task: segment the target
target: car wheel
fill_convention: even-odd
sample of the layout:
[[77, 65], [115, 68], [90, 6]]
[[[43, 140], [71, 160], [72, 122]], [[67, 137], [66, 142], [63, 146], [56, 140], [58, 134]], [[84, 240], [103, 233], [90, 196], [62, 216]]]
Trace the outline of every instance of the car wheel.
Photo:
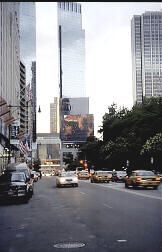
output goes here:
[[91, 182], [92, 183], [94, 183], [92, 179]]
[[29, 195], [28, 194], [23, 197], [23, 201], [24, 203], [28, 203], [29, 199]]
[[154, 186], [153, 189], [156, 190], [158, 189], [158, 186]]
[[125, 183], [125, 188], [129, 188], [127, 183]]
[[32, 197], [34, 193], [33, 194], [33, 189], [32, 191], [29, 191], [28, 195], [29, 193], [29, 198], [31, 198]]
[[77, 187], [78, 187], [78, 184], [74, 185]]

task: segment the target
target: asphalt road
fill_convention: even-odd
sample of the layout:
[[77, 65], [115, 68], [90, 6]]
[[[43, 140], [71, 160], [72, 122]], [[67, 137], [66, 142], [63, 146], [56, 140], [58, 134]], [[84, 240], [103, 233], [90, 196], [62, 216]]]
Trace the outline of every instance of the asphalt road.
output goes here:
[[123, 183], [108, 183], [92, 184], [88, 181], [79, 181], [79, 188], [56, 188], [55, 183], [55, 177], [44, 177], [35, 183], [34, 194], [27, 204], [22, 202], [0, 203], [0, 252], [50, 252], [54, 251], [113, 252], [162, 252], [162, 183], [158, 190], [146, 189], [125, 189]]

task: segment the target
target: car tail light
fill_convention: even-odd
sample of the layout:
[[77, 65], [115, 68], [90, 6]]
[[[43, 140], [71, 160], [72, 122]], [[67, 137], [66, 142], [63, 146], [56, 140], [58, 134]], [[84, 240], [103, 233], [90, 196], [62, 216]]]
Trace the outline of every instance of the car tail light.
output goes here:
[[160, 177], [156, 177], [156, 180], [159, 181], [160, 181]]
[[141, 181], [143, 179], [141, 177], [137, 177], [136, 180], [137, 181]]

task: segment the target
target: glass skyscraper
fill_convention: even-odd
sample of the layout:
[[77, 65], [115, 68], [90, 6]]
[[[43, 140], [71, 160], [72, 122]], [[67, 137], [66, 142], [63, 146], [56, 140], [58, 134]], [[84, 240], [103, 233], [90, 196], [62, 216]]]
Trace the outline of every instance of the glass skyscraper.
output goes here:
[[24, 64], [26, 68], [26, 84], [31, 83], [32, 75], [32, 62], [35, 61], [36, 61], [36, 11], [35, 2], [20, 2], [20, 56], [21, 60]]
[[90, 134], [94, 134], [93, 129], [94, 126], [93, 115], [89, 115], [89, 99], [86, 95], [85, 74], [85, 32], [82, 28], [82, 13], [81, 4], [73, 2], [58, 2], [57, 5], [58, 31], [59, 64], [59, 75], [60, 84], [59, 82], [60, 94], [60, 129], [61, 149], [60, 154], [61, 166], [66, 154], [72, 153], [73, 157], [75, 157], [77, 153], [81, 143], [85, 142], [87, 138]]
[[86, 97], [85, 82], [85, 32], [82, 28], [82, 19], [81, 4], [69, 2], [58, 2], [57, 5], [58, 22], [59, 42], [59, 52], [60, 74], [60, 89], [61, 97]]
[[135, 15], [132, 20], [131, 26], [132, 26], [131, 32], [132, 40], [132, 56], [133, 90], [133, 101], [138, 103], [142, 103], [144, 97], [148, 98], [153, 97], [162, 96], [162, 11], [155, 11], [153, 12], [146, 12], [141, 15]]

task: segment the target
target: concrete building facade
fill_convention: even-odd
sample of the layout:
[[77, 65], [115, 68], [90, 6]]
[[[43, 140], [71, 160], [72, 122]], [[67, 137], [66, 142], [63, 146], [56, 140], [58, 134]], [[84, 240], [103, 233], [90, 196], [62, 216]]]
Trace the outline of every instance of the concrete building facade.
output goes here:
[[52, 103], [50, 103], [50, 133], [55, 133], [55, 134], [60, 132], [60, 123], [59, 119], [60, 121], [59, 116], [59, 99], [58, 97], [54, 97], [54, 102]]
[[10, 146], [10, 125], [14, 120], [18, 118], [19, 114], [19, 110], [15, 107], [9, 107], [9, 105], [13, 105], [20, 106], [19, 100], [20, 94], [20, 46], [19, 42], [20, 32], [19, 7], [20, 3], [16, 2], [1, 2], [0, 5], [0, 173], [2, 172], [3, 168], [8, 160], [8, 153]]

